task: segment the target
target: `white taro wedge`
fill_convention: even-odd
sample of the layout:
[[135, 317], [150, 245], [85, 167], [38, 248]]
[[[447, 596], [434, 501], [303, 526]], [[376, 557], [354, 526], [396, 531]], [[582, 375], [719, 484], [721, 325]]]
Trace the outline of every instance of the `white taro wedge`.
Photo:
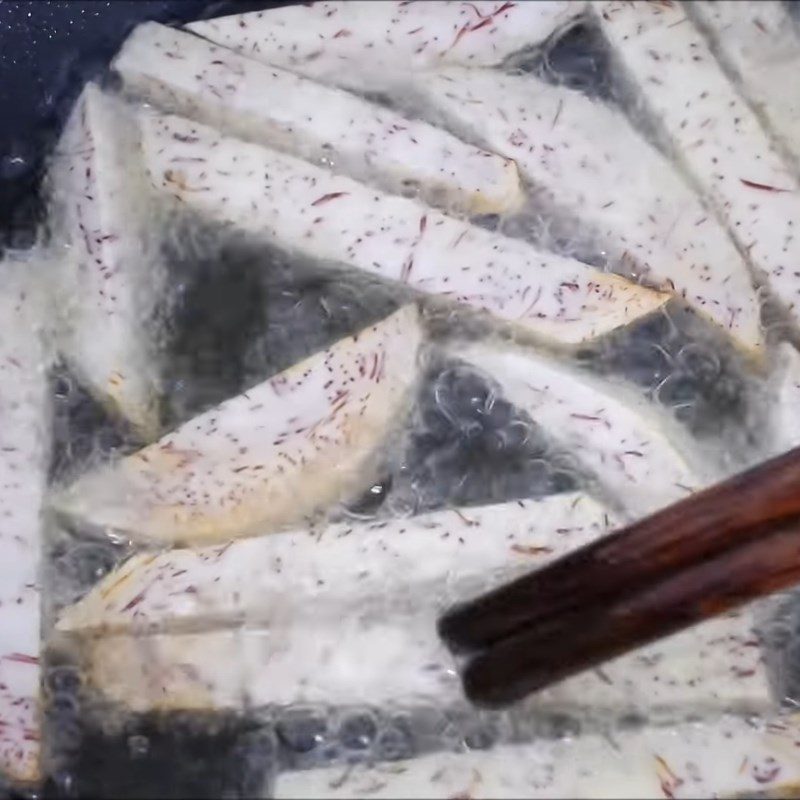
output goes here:
[[92, 687], [107, 699], [137, 712], [170, 710], [225, 711], [276, 704], [329, 703], [336, 705], [438, 703], [458, 700], [459, 682], [451, 657], [436, 636], [432, 615], [371, 616], [346, 613], [337, 606], [338, 617], [294, 618], [287, 624], [270, 628], [221, 628], [198, 633], [108, 636], [86, 640], [84, 670]]
[[579, 15], [586, 5], [582, 1], [506, 2], [502, 0], [477, 0], [473, 3], [449, 2], [378, 2], [345, 0], [287, 7], [267, 11], [242, 14], [190, 23], [188, 29], [214, 42], [253, 58], [326, 82], [358, 90], [381, 88], [389, 80], [403, 81], [409, 70], [432, 68], [440, 65], [493, 66], [524, 47], [537, 44]]
[[414, 76], [414, 93], [432, 119], [442, 119], [447, 127], [468, 140], [515, 160], [523, 176], [529, 181], [537, 203], [544, 203], [551, 213], [565, 213], [593, 231], [594, 245], [649, 283], [676, 291], [691, 307], [729, 334], [746, 353], [760, 354], [763, 348], [758, 301], [748, 266], [717, 219], [703, 205], [693, 189], [662, 154], [637, 132], [619, 110], [567, 87], [548, 84], [531, 75], [508, 75], [492, 70], [451, 68], [438, 72]]
[[[347, 706], [364, 704], [374, 706], [428, 704], [440, 707], [465, 702], [454, 660], [436, 634], [435, 607], [419, 608], [435, 587], [416, 584], [416, 608], [392, 595], [375, 603], [355, 597], [348, 603], [324, 599], [314, 612], [273, 608], [273, 623], [261, 626], [223, 627], [186, 633], [120, 634], [87, 638], [84, 643], [85, 668], [93, 688], [107, 698], [133, 710], [239, 710], [250, 707], [312, 703]], [[602, 669], [575, 676], [526, 700], [524, 711], [581, 714], [591, 710], [605, 716], [650, 712], [681, 717], [689, 713], [763, 713], [777, 709], [751, 615], [716, 619], [605, 664]]]
[[503, 395], [526, 413], [550, 435], [570, 450], [580, 462], [595, 475], [600, 484], [632, 519], [642, 517], [686, 496], [713, 479], [713, 468], [694, 453], [688, 438], [671, 419], [631, 388], [594, 377], [569, 365], [527, 349], [480, 344], [452, 345], [451, 355], [484, 372], [498, 384]]
[[575, 548], [595, 539], [610, 527], [609, 516], [600, 504], [583, 494], [574, 493], [488, 506], [439, 511], [409, 518], [374, 521], [347, 521], [331, 524], [318, 531], [306, 530], [256, 537], [219, 546], [135, 555], [101, 582], [88, 595], [62, 613], [57, 629], [72, 633], [170, 632], [214, 625], [243, 623], [269, 625], [293, 608], [296, 613], [323, 597], [340, 601], [402, 591], [411, 579], [418, 585], [444, 583], [451, 572], [460, 579], [479, 576], [489, 582], [500, 571], [504, 576], [549, 562], [556, 552], [549, 544], [555, 530], [563, 546]]
[[37, 264], [10, 260], [0, 263], [0, 549], [0, 687], [0, 775], [14, 782], [33, 783], [40, 778], [40, 713], [39, 696], [40, 674], [40, 554], [41, 544], [40, 513], [46, 477], [49, 428], [45, 350], [41, 338], [43, 317], [35, 284]]
[[417, 355], [422, 336], [416, 308], [410, 304], [382, 321], [336, 344], [191, 420], [153, 444], [116, 463], [82, 477], [54, 500], [57, 508], [99, 527], [125, 531], [131, 538], [180, 543], [225, 541], [231, 538], [262, 533], [295, 523], [362, 487], [363, 474], [376, 448], [402, 416], [417, 375]]
[[154, 328], [150, 321], [163, 281], [156, 237], [147, 234], [149, 186], [142, 170], [135, 119], [125, 104], [89, 83], [73, 109], [52, 159], [49, 178], [55, 240], [62, 246], [60, 284], [66, 303], [59, 304], [62, 327], [60, 345], [71, 367], [94, 395], [128, 419], [144, 438], [156, 438], [158, 431], [158, 366]]
[[438, 642], [432, 612], [469, 587], [491, 585], [597, 538], [608, 530], [610, 518], [602, 506], [585, 495], [575, 493], [482, 507], [439, 511], [399, 521], [336, 523], [321, 530], [282, 533], [216, 547], [133, 557], [81, 601], [62, 612], [59, 629], [88, 636], [88, 669], [93, 685], [111, 699], [138, 710], [157, 708], [237, 708], [250, 704], [320, 701], [337, 703], [405, 701], [459, 696], [458, 680], [446, 649]]
[[[453, 660], [436, 635], [435, 617], [447, 605], [561, 556], [607, 532], [611, 519], [600, 506], [582, 495], [566, 494], [540, 500], [435, 513], [386, 524], [334, 525], [318, 533], [288, 533], [196, 551], [137, 556], [117, 570], [83, 600], [62, 613], [58, 628], [82, 636], [90, 679], [95, 689], [132, 710], [237, 708], [306, 702], [348, 705], [427, 702], [439, 705], [464, 701]], [[580, 674], [529, 699], [531, 709], [570, 712], [591, 709], [618, 714], [644, 710], [674, 712], [728, 709], [756, 712], [774, 707], [767, 671], [750, 610], [714, 620], [606, 664], [602, 670]]]
[[273, 796], [282, 800], [324, 796], [331, 798], [501, 798], [627, 798], [666, 797], [675, 798], [752, 796], [793, 797], [800, 779], [800, 767], [796, 755], [800, 724], [796, 717], [774, 718], [760, 723], [729, 715], [717, 719], [670, 726], [649, 725], [612, 734], [586, 733], [561, 738], [541, 739], [529, 744], [495, 746], [489, 750], [435, 753], [408, 760], [287, 771], [279, 774]]
[[447, 132], [419, 120], [413, 120], [337, 88], [332, 88], [271, 65], [266, 65], [214, 45], [194, 35], [154, 23], [144, 23], [131, 34], [113, 64], [128, 89], [149, 102], [249, 140], [268, 145], [316, 163], [335, 165], [337, 171], [396, 193], [418, 192], [430, 203], [470, 214], [501, 213], [516, 209], [524, 199], [515, 165], [511, 160], [463, 142]]
[[291, 253], [361, 269], [381, 278], [397, 281], [440, 300], [453, 301], [490, 314], [528, 334], [554, 344], [573, 345], [607, 334], [657, 310], [671, 297], [570, 259], [543, 252], [520, 240], [506, 238], [438, 212], [411, 199], [390, 195], [285, 154], [224, 136], [207, 127], [180, 117], [142, 114], [142, 125], [145, 162], [154, 186], [213, 219], [262, 238]]
[[692, 178], [704, 199], [728, 229], [741, 253], [748, 259], [758, 279], [763, 280], [797, 323], [800, 319], [800, 240], [795, 231], [800, 214], [800, 182], [788, 162], [784, 161], [755, 114], [720, 67], [703, 36], [687, 17], [682, 4], [655, 2], [602, 2], [590, 5], [594, 16], [613, 52], [616, 71], [631, 95], [631, 103], [642, 111], [680, 167]]
[[800, 69], [800, 32], [791, 17], [788, 8], [778, 0], [763, 0], [757, 3], [745, 3], [728, 0], [703, 1], [686, 4], [686, 11], [709, 39], [712, 49], [723, 67], [760, 117], [771, 134], [776, 137], [782, 150], [793, 162], [796, 169], [800, 169], [800, 98], [786, 88], [793, 85]]

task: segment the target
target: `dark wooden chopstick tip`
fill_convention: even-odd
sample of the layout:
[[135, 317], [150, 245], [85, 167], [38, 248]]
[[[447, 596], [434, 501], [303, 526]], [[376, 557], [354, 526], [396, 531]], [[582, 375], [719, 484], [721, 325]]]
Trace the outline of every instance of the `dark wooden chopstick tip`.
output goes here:
[[437, 631], [440, 638], [453, 653], [465, 653], [474, 649], [462, 640], [462, 633], [465, 623], [468, 623], [470, 606], [466, 604], [457, 604], [440, 617], [437, 623]]
[[481, 656], [477, 656], [467, 664], [462, 673], [462, 683], [465, 696], [475, 706], [490, 709], [500, 709], [508, 706], [522, 699], [528, 694], [540, 687], [526, 681], [523, 686], [516, 682], [509, 682], [497, 679], [491, 658], [487, 659]]

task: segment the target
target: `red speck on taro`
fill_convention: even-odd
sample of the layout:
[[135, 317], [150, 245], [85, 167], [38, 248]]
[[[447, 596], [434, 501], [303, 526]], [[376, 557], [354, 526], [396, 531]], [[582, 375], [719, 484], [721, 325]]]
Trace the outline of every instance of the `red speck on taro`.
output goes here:
[[319, 198], [311, 203], [311, 207], [315, 207], [339, 198], [348, 194], [348, 192], [334, 192], [323, 195]]
[[414, 261], [413, 254], [409, 256], [402, 269], [400, 279], [404, 283], [408, 281], [414, 265]]
[[473, 32], [478, 30], [491, 24], [492, 24], [491, 18], [487, 18], [470, 28], [468, 32]]
[[4, 655], [5, 660], [20, 663], [34, 665], [39, 665], [39, 660], [37, 657], [21, 653], [13, 652], [5, 656]]
[[470, 8], [475, 12], [479, 19], [484, 19], [486, 18], [474, 4], [472, 3], [467, 2], [467, 3], [462, 4], [467, 6]]
[[600, 417], [595, 416], [576, 413], [571, 413], [570, 415], [572, 418], [589, 421], [602, 421]]
[[220, 548], [216, 555], [216, 559], [218, 559], [230, 548], [233, 543], [232, 541], [231, 541], [227, 543], [221, 548]]
[[468, 23], [460, 28], [454, 40], [448, 49], [449, 50], [454, 48], [458, 43], [465, 33], [466, 33], [471, 29]]
[[373, 363], [369, 378], [372, 380], [374, 380], [378, 374], [379, 367], [380, 361], [380, 356], [377, 352], [372, 354]]
[[126, 605], [122, 610], [123, 612], [131, 610], [141, 603], [145, 596], [146, 590], [142, 590], [142, 591], [129, 601]]
[[750, 677], [756, 674], [756, 670], [751, 668], [750, 669], [733, 666], [731, 669], [734, 675], [741, 678]]
[[518, 147], [522, 146], [527, 138], [525, 132], [518, 128], [511, 134], [508, 138], [509, 143], [513, 146]]
[[516, 6], [516, 3], [512, 2], [505, 2], [502, 6], [492, 13], [492, 18], [500, 14], [505, 11], [510, 9]]
[[553, 552], [552, 548], [545, 546], [526, 546], [517, 544], [513, 544], [510, 549], [514, 552], [526, 555], [534, 555], [545, 554]]
[[452, 246], [454, 250], [460, 243], [467, 234], [469, 230], [465, 229], [457, 238], [454, 242]]
[[655, 755], [656, 760], [662, 768], [666, 775], [660, 778], [660, 783], [662, 791], [667, 798], [674, 798], [674, 791], [684, 783], [683, 779], [677, 776], [670, 768], [665, 759], [658, 755]]
[[765, 191], [781, 193], [789, 192], [790, 190], [777, 187], [740, 178], [740, 182], [744, 185], [748, 187]]

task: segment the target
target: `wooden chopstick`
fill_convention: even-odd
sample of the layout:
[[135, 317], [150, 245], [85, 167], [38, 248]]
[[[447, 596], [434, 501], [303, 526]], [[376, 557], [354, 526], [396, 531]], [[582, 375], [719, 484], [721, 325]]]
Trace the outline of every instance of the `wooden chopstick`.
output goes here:
[[593, 608], [586, 606], [539, 622], [496, 644], [467, 664], [463, 674], [465, 692], [474, 703], [493, 707], [502, 706], [569, 676], [659, 638], [729, 610], [754, 599], [800, 582], [800, 518], [796, 518], [793, 525], [748, 541], [716, 557], [691, 566], [626, 598]]
[[448, 611], [439, 621], [439, 633], [454, 651], [478, 651], [524, 630], [535, 631], [537, 626], [568, 617], [573, 610], [585, 619], [589, 611], [621, 601], [667, 578], [760, 537], [800, 516], [800, 447], [675, 504], [643, 520], [584, 547], [539, 570]]

